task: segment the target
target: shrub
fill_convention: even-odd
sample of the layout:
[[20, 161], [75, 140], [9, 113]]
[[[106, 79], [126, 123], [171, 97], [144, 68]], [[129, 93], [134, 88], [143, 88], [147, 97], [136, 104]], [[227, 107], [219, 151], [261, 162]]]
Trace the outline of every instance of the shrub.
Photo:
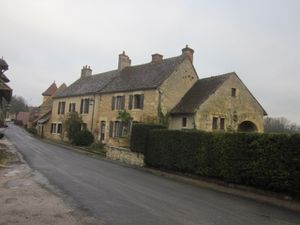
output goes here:
[[70, 112], [65, 122], [65, 129], [67, 132], [67, 136], [69, 140], [72, 144], [75, 141], [77, 133], [79, 133], [81, 130], [82, 119], [78, 113], [76, 112]]
[[167, 128], [161, 125], [149, 124], [133, 124], [131, 133], [130, 144], [130, 149], [134, 152], [145, 153], [147, 150], [148, 143], [149, 131], [153, 129], [163, 129]]
[[37, 135], [37, 129], [35, 127], [32, 127], [25, 129], [30, 133], [34, 135]]
[[196, 131], [153, 130], [149, 131], [149, 139], [147, 142], [147, 151], [145, 154], [145, 161], [147, 165], [159, 168], [205, 176], [218, 178], [228, 182], [239, 184], [243, 184], [274, 191], [290, 194], [299, 198], [300, 194], [300, 135], [274, 134], [238, 133], [212, 133]]
[[80, 146], [90, 146], [94, 141], [94, 137], [92, 133], [90, 131], [86, 130], [81, 130], [83, 131], [80, 131], [76, 133], [72, 142], [74, 144]]

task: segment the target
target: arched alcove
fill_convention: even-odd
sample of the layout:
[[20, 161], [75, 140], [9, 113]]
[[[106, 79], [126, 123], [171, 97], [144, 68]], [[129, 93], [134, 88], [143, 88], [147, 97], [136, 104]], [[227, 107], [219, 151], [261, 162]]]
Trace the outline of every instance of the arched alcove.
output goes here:
[[239, 124], [238, 129], [239, 132], [257, 132], [257, 127], [253, 122], [249, 121], [243, 121], [243, 122]]

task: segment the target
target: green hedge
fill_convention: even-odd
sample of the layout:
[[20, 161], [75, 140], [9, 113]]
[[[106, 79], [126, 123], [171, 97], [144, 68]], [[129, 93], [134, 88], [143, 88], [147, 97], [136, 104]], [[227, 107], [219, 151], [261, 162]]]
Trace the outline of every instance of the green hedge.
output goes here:
[[130, 148], [133, 152], [146, 153], [148, 144], [149, 131], [153, 129], [165, 129], [166, 127], [161, 125], [149, 124], [144, 124], [140, 123], [138, 124], [133, 124], [131, 132], [130, 144]]
[[227, 182], [242, 184], [292, 195], [300, 199], [300, 135], [272, 134], [234, 133], [211, 133], [195, 131], [154, 130], [150, 132], [147, 150], [145, 157], [146, 164], [153, 167], [171, 170], [222, 179]]

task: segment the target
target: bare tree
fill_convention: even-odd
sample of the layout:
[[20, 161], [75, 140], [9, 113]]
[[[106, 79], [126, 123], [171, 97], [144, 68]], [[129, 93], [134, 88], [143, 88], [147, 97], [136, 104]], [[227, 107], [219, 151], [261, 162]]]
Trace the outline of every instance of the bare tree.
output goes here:
[[296, 125], [298, 124], [293, 123], [286, 119], [287, 118], [281, 117], [277, 118], [267, 117], [264, 121], [264, 127], [265, 133], [300, 133], [300, 126]]

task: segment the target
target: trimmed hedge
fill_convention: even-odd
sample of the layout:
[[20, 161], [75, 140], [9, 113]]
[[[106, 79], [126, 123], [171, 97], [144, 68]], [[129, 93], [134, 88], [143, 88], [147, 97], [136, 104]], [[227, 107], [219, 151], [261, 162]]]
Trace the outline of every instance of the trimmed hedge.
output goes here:
[[159, 168], [194, 174], [204, 176], [218, 178], [228, 182], [247, 185], [288, 194], [300, 198], [300, 135], [274, 134], [236, 133], [212, 133], [196, 131], [153, 130], [150, 132], [145, 160], [147, 165]]
[[86, 130], [82, 130], [78, 132], [74, 135], [74, 141], [73, 139], [72, 143], [78, 146], [90, 146], [94, 141], [94, 137], [92, 133], [90, 131]]
[[134, 152], [142, 153], [145, 154], [147, 150], [148, 143], [149, 131], [153, 129], [166, 129], [166, 127], [161, 125], [149, 124], [144, 124], [140, 123], [138, 124], [133, 124], [131, 132], [130, 145], [130, 149]]

